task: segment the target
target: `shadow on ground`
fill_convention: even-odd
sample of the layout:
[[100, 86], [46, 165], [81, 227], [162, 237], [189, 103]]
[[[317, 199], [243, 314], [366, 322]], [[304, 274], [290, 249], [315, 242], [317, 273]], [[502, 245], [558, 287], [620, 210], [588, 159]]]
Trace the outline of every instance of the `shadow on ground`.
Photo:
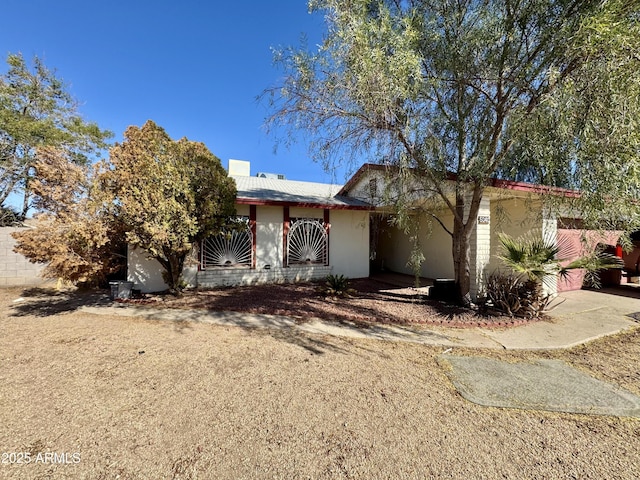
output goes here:
[[[8, 317], [30, 317], [43, 318], [83, 311], [89, 314], [112, 314], [130, 318], [135, 317], [144, 319], [151, 322], [171, 322], [175, 334], [186, 335], [192, 331], [194, 323], [209, 323], [206, 310], [193, 308], [177, 309], [168, 308], [163, 305], [134, 305], [112, 301], [107, 290], [77, 290], [73, 289], [61, 290], [37, 287], [23, 290], [10, 301], [8, 308]], [[345, 341], [301, 331], [293, 328], [300, 320], [272, 315], [248, 314], [243, 312], [217, 311], [215, 315], [219, 325], [232, 325], [257, 335], [268, 335], [276, 339], [304, 349], [313, 355], [320, 355], [329, 351], [337, 353], [348, 353], [343, 346]], [[259, 323], [253, 322], [253, 317], [259, 317]]]
[[280, 284], [244, 286], [187, 292], [183, 297], [178, 299], [165, 295], [151, 295], [146, 298], [131, 303], [151, 306], [208, 310], [216, 312], [229, 311], [253, 314], [281, 315], [297, 319], [301, 324], [313, 318], [320, 318], [326, 321], [355, 323], [360, 327], [383, 324], [398, 326], [431, 323], [459, 325], [459, 324], [503, 322], [510, 320], [497, 316], [484, 316], [474, 311], [456, 306], [449, 303], [428, 299], [423, 291], [416, 291], [406, 287], [399, 287], [370, 278], [352, 280], [352, 287], [358, 292], [351, 298], [328, 298], [320, 292], [322, 284], [314, 283]]
[[253, 331], [262, 333], [268, 335], [277, 340], [285, 342], [303, 349], [314, 355], [322, 355], [329, 351], [334, 353], [349, 354], [354, 353], [338, 345], [336, 339], [331, 337], [321, 337], [304, 333], [297, 330], [267, 329], [253, 329]]
[[60, 291], [52, 288], [30, 288], [24, 290], [19, 298], [15, 299], [12, 304], [10, 316], [29, 316], [44, 317], [73, 312], [85, 306], [106, 306], [112, 303], [106, 290], [78, 290], [72, 289]]
[[601, 289], [597, 291], [611, 295], [621, 296], [623, 297], [640, 299], [640, 287], [628, 285], [618, 285], [620, 286], [606, 287]]

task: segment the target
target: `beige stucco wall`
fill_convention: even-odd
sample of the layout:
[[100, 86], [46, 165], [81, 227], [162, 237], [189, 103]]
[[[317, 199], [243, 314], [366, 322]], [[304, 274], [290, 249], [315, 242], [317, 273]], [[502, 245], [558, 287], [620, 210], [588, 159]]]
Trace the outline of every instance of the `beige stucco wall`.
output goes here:
[[519, 237], [533, 230], [541, 231], [542, 225], [542, 202], [523, 197], [521, 198], [495, 199], [491, 201], [491, 255], [489, 264], [485, 271], [488, 274], [504, 268], [502, 263], [497, 257], [500, 251], [501, 245], [499, 238], [499, 233], [505, 233], [513, 237]]
[[127, 280], [134, 283], [133, 288], [139, 289], [143, 292], [159, 292], [167, 289], [167, 286], [162, 277], [162, 269], [160, 265], [156, 260], [148, 258], [146, 252], [138, 248], [128, 246], [127, 257]]
[[[434, 221], [429, 222], [426, 218], [421, 221], [421, 234], [423, 249], [425, 256], [425, 261], [422, 267], [422, 276], [429, 278], [454, 278], [454, 270], [452, 256], [452, 238], [443, 228], [438, 222]], [[443, 211], [438, 215], [441, 220], [449, 230], [453, 230], [453, 217], [451, 213], [447, 211]]]
[[360, 278], [369, 276], [369, 212], [348, 210], [331, 210], [330, 215], [329, 254], [329, 263], [333, 268], [331, 273], [352, 278]]
[[[392, 197], [393, 193], [386, 190], [386, 187], [388, 183], [384, 171], [376, 170], [369, 170], [363, 174], [356, 184], [351, 189], [348, 193], [348, 196], [352, 198], [356, 198], [375, 206], [384, 206], [387, 202], [386, 196]], [[374, 185], [372, 189], [371, 181], [374, 181]]]
[[[489, 217], [489, 224], [478, 222], [471, 238], [471, 276], [472, 286], [471, 291], [473, 298], [481, 291], [484, 277], [502, 266], [500, 260], [496, 258], [499, 248], [498, 233], [503, 232], [515, 237], [542, 226], [542, 206], [540, 202], [526, 198], [507, 198], [491, 199], [486, 195], [477, 216]], [[452, 239], [439, 223], [424, 216], [420, 223], [420, 238], [425, 260], [421, 268], [421, 275], [428, 278], [455, 278], [452, 256]], [[408, 236], [398, 229], [388, 226], [380, 234], [376, 263], [378, 267], [382, 264], [386, 270], [409, 274], [413, 273], [407, 264], [411, 249]], [[453, 228], [453, 215], [448, 211], [443, 209], [438, 216], [451, 232]]]
[[290, 218], [311, 218], [324, 219], [324, 209], [316, 208], [292, 207], [289, 210]]
[[[454, 274], [451, 247], [452, 249], [451, 237], [442, 227], [439, 223], [423, 218], [420, 221], [420, 240], [425, 260], [421, 267], [421, 276], [429, 278], [453, 278]], [[378, 267], [382, 266], [386, 270], [400, 273], [413, 274], [412, 268], [407, 265], [412, 247], [408, 237], [404, 232], [393, 226], [386, 226], [380, 231], [376, 263]], [[444, 211], [440, 215], [441, 219], [448, 229], [453, 229], [453, 216], [448, 212]]]
[[410, 269], [406, 265], [407, 261], [409, 257], [410, 247], [408, 239], [406, 235], [394, 226], [388, 225], [384, 225], [380, 229], [377, 246], [377, 249], [375, 262], [376, 268], [386, 271], [390, 271], [402, 273], [410, 273]]
[[282, 207], [263, 206], [257, 206], [256, 215], [256, 270], [264, 269], [265, 265], [270, 265], [271, 268], [278, 268], [282, 267], [283, 253], [283, 211]]
[[[283, 208], [276, 206], [256, 206], [256, 269], [243, 268], [215, 269], [199, 272], [192, 267], [185, 272], [185, 279], [190, 284], [198, 284], [210, 286], [310, 280], [323, 278], [330, 273], [345, 275], [350, 278], [366, 277], [369, 273], [369, 213], [365, 211], [335, 210], [330, 211], [329, 266], [295, 266], [285, 268], [283, 264]], [[156, 261], [148, 259], [142, 250], [130, 248], [128, 254], [128, 280], [134, 282], [134, 287], [144, 292], [161, 291], [167, 288], [161, 276], [162, 269]], [[324, 209], [290, 207], [290, 218], [324, 218]], [[249, 206], [239, 204], [237, 211], [239, 215], [249, 215]]]
[[243, 204], [241, 205], [236, 205], [236, 214], [239, 216], [249, 216], [250, 214], [250, 209], [249, 205], [245, 205]]

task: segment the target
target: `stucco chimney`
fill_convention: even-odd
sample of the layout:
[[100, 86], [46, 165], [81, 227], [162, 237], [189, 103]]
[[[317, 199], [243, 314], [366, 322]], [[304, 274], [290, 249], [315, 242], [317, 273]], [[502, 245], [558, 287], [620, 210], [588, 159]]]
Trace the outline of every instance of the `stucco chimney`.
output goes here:
[[250, 176], [250, 162], [241, 160], [229, 159], [228, 174], [230, 176]]

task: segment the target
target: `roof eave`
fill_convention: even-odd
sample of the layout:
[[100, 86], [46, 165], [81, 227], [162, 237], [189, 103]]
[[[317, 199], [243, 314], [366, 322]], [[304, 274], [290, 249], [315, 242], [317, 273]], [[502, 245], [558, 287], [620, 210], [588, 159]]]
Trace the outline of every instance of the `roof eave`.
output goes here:
[[242, 205], [271, 206], [291, 207], [312, 208], [340, 210], [356, 210], [369, 211], [374, 209], [376, 207], [365, 205], [358, 205], [336, 204], [309, 202], [278, 200], [270, 200], [250, 198], [236, 198], [236, 203]]

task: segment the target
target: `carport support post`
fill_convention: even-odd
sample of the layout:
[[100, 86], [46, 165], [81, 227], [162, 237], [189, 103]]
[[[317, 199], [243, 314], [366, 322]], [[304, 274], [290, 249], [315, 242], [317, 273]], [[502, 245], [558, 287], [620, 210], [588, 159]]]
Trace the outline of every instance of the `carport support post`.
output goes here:
[[470, 290], [471, 296], [475, 301], [484, 288], [485, 275], [485, 271], [490, 261], [491, 255], [491, 233], [490, 200], [488, 196], [484, 196], [481, 201], [478, 212], [478, 216], [475, 220], [475, 227], [471, 234], [470, 245]]

